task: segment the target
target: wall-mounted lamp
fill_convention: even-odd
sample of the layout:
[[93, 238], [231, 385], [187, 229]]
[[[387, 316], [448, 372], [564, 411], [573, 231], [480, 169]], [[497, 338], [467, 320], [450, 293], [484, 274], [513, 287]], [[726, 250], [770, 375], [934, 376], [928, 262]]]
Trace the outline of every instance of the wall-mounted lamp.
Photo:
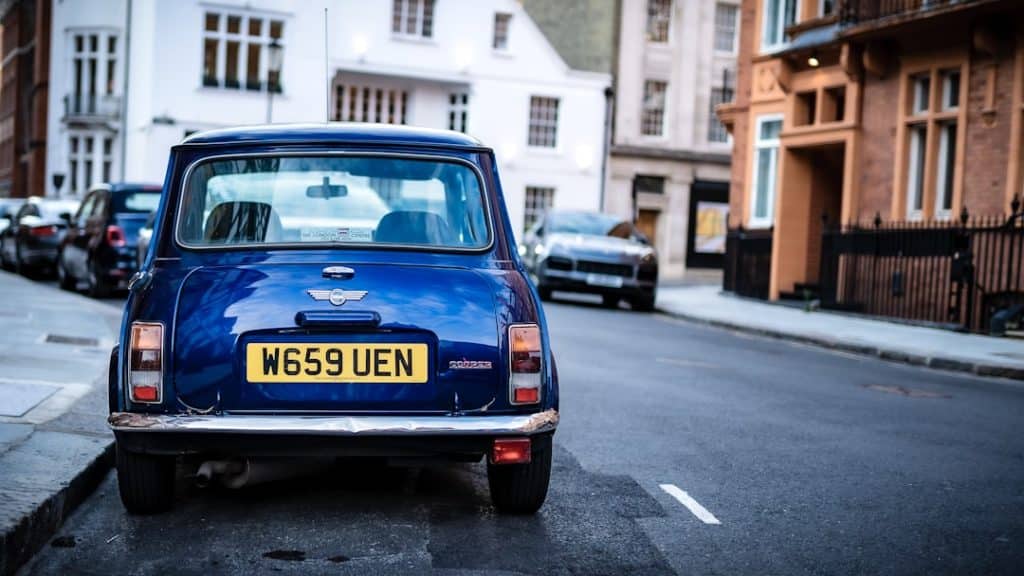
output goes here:
[[352, 37], [351, 43], [353, 52], [358, 60], [363, 61], [368, 51], [369, 45], [369, 39], [363, 34], [357, 34]]
[[474, 57], [472, 46], [466, 42], [459, 42], [455, 49], [455, 63], [460, 72], [466, 72], [473, 63]]
[[820, 66], [820, 62], [817, 56], [817, 52], [812, 52], [810, 56], [808, 57], [807, 61], [807, 65], [812, 68], [816, 68]]
[[580, 143], [576, 147], [574, 157], [576, 165], [581, 171], [585, 172], [593, 166], [593, 151], [589, 145]]

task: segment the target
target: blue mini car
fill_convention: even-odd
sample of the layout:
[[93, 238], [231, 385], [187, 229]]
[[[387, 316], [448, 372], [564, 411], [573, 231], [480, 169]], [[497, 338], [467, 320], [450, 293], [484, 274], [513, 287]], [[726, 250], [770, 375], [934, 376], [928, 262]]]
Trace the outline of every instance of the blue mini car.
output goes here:
[[549, 483], [553, 435], [559, 419], [557, 373], [538, 296], [520, 261], [505, 208], [493, 151], [460, 133], [378, 125], [318, 124], [224, 129], [195, 134], [173, 149], [145, 265], [132, 279], [118, 346], [112, 353], [109, 378], [110, 425], [116, 435], [119, 494], [129, 513], [154, 513], [173, 506], [177, 461], [201, 483], [217, 479], [230, 486], [244, 484], [268, 458], [362, 456], [475, 462], [486, 457], [492, 504], [503, 513], [533, 513], [544, 503]]

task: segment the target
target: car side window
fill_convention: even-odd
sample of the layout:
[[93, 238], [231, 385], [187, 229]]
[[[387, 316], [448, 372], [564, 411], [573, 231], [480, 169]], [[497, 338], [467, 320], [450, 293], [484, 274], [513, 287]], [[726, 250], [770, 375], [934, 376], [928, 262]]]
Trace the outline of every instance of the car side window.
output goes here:
[[90, 216], [96, 200], [97, 193], [94, 192], [88, 195], [81, 205], [74, 219], [75, 221], [75, 226], [81, 228], [85, 227], [87, 220]]
[[101, 192], [95, 193], [95, 201], [91, 211], [90, 218], [103, 218], [105, 215], [106, 208], [108, 201], [108, 195]]

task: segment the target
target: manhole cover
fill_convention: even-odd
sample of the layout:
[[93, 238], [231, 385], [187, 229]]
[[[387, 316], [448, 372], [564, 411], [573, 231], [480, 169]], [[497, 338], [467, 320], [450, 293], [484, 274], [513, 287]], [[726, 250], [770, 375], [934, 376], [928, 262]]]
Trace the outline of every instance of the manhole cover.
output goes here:
[[98, 339], [94, 338], [71, 336], [55, 334], [47, 334], [45, 342], [50, 343], [65, 344], [79, 346], [97, 347], [99, 343]]
[[951, 398], [951, 395], [940, 393], [917, 389], [913, 389], [900, 386], [894, 386], [872, 384], [863, 386], [867, 389], [892, 394], [918, 398]]
[[20, 417], [58, 390], [58, 387], [38, 384], [8, 383], [0, 382], [0, 416]]

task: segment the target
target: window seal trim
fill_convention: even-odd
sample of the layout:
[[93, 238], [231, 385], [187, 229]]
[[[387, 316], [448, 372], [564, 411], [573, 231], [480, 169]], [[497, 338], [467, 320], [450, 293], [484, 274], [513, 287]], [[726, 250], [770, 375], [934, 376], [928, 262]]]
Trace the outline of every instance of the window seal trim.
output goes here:
[[[180, 249], [191, 252], [236, 252], [248, 250], [270, 251], [277, 250], [404, 250], [434, 253], [480, 254], [489, 252], [495, 247], [497, 231], [491, 209], [491, 197], [486, 186], [486, 181], [479, 167], [465, 159], [437, 154], [425, 154], [390, 152], [356, 151], [308, 151], [297, 151], [233, 153], [205, 156], [192, 161], [185, 170], [177, 190], [178, 196], [175, 207], [174, 230], [174, 243]], [[182, 241], [180, 226], [186, 187], [195, 168], [201, 164], [217, 160], [265, 157], [269, 156], [280, 157], [291, 156], [302, 157], [370, 157], [441, 161], [466, 166], [474, 173], [478, 180], [488, 234], [488, 242], [485, 246], [468, 248], [391, 243], [356, 242], [348, 243], [315, 242], [265, 243], [243, 243], [227, 245], [198, 245]]]

